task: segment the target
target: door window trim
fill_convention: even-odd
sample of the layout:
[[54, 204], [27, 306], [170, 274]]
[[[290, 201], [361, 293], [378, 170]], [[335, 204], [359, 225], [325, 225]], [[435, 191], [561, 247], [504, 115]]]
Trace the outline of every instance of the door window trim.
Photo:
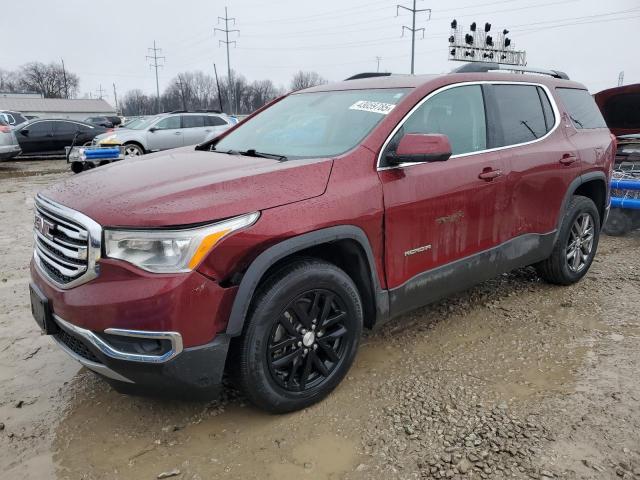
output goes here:
[[[550, 90], [546, 85], [539, 83], [532, 82], [504, 81], [493, 81], [485, 80], [483, 81], [475, 81], [463, 82], [446, 85], [437, 89], [430, 93], [418, 102], [401, 120], [394, 128], [385, 140], [379, 153], [378, 152], [376, 167], [377, 171], [381, 171], [393, 169], [410, 167], [416, 165], [421, 165], [425, 162], [404, 162], [397, 165], [387, 166], [381, 166], [382, 156], [388, 145], [392, 139], [412, 114], [427, 101], [438, 93], [457, 87], [473, 85], [526, 85], [540, 87], [544, 90], [551, 104], [555, 119], [553, 127], [542, 137], [526, 142], [481, 150], [477, 151], [453, 155], [449, 158], [451, 159], [497, 151], [531, 144], [542, 141], [554, 133], [561, 123], [560, 116], [560, 112], [555, 99]], [[487, 107], [485, 99], [485, 112]], [[488, 132], [489, 125], [486, 126]], [[485, 113], [485, 122], [487, 117]]]

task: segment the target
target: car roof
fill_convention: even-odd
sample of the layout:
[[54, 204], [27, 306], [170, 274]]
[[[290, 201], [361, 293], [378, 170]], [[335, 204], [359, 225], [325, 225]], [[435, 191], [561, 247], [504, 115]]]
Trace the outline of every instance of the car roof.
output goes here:
[[422, 74], [418, 75], [396, 75], [380, 76], [343, 81], [311, 87], [294, 93], [368, 89], [395, 88], [415, 88], [426, 87], [430, 85], [470, 82], [477, 82], [488, 81], [497, 82], [502, 81], [532, 83], [542, 84], [551, 87], [563, 86], [565, 87], [587, 89], [582, 84], [568, 80], [555, 78], [547, 75], [537, 74], [527, 74], [499, 72], [480, 73], [474, 72], [469, 73]]

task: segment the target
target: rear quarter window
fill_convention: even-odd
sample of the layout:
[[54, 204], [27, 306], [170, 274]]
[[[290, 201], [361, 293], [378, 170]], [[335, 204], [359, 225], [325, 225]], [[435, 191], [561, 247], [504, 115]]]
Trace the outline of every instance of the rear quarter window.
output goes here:
[[574, 125], [578, 129], [608, 128], [605, 121], [593, 98], [587, 90], [571, 88], [557, 88], [556, 90], [566, 109]]

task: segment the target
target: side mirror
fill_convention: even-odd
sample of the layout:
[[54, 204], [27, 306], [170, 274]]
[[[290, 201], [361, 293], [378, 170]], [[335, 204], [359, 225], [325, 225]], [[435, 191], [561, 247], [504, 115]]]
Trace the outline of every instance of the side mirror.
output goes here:
[[452, 154], [451, 147], [448, 137], [442, 134], [424, 134], [410, 133], [404, 135], [400, 140], [396, 148], [395, 152], [391, 152], [386, 155], [386, 159], [389, 164], [394, 165], [406, 162], [428, 162], [445, 161], [449, 159]]
[[28, 136], [29, 134], [29, 130], [27, 129], [22, 129], [21, 131], [20, 129], [20, 134], [24, 136]]
[[152, 133], [158, 130], [156, 127], [152, 127], [147, 130]]

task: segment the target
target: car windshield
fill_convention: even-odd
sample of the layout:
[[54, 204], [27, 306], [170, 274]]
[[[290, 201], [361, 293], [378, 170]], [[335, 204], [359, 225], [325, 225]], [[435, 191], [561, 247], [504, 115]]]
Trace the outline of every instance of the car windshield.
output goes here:
[[147, 128], [159, 118], [158, 116], [153, 116], [151, 117], [143, 119], [142, 120], [141, 118], [139, 123], [131, 125], [127, 125], [126, 128], [131, 129], [138, 130], [142, 130]]
[[137, 125], [141, 124], [146, 119], [134, 119], [121, 125], [121, 128], [126, 128], [135, 129]]
[[304, 93], [290, 95], [241, 125], [213, 146], [216, 151], [229, 152], [243, 152], [252, 151], [268, 154], [274, 154], [289, 158], [307, 158], [333, 156], [341, 154], [355, 147], [395, 106], [407, 93], [410, 89], [369, 89]]

